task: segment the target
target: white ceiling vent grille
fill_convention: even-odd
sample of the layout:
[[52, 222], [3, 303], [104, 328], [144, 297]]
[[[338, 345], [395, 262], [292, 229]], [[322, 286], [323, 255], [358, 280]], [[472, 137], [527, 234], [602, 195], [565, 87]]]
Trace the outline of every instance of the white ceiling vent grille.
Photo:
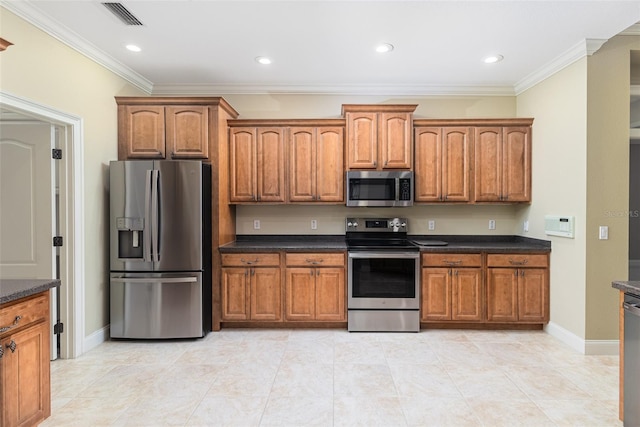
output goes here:
[[103, 2], [102, 4], [126, 25], [131, 26], [142, 26], [143, 24], [140, 20], [133, 15], [123, 4], [115, 2]]

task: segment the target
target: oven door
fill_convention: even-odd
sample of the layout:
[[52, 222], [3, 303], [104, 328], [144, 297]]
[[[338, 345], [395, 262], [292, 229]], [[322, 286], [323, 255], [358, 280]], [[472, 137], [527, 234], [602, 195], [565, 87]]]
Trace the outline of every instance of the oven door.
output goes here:
[[348, 309], [419, 309], [420, 270], [419, 261], [419, 252], [399, 251], [354, 251], [348, 253]]

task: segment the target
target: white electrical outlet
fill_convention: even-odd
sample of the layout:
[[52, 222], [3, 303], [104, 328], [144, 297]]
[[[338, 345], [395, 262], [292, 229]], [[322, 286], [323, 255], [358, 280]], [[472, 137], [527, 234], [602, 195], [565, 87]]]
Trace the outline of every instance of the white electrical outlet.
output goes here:
[[311, 228], [312, 230], [316, 230], [318, 225], [317, 222], [317, 220], [313, 219], [311, 221]]
[[260, 229], [260, 220], [257, 220], [257, 219], [253, 221], [253, 228], [256, 230]]
[[602, 240], [608, 240], [608, 226], [600, 226], [599, 229], [599, 239]]
[[489, 220], [489, 230], [495, 230], [496, 226], [496, 224], [495, 220]]
[[527, 220], [525, 220], [523, 224], [523, 230], [524, 232], [528, 232], [529, 230], [529, 221]]
[[433, 220], [429, 220], [428, 223], [428, 230], [435, 230], [435, 221]]

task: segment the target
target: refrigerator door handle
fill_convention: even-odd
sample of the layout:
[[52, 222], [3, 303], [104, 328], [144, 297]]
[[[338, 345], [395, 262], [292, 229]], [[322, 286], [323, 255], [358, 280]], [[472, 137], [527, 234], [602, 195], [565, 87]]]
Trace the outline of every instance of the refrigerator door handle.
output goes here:
[[198, 278], [196, 277], [186, 277], [164, 278], [151, 277], [149, 278], [135, 278], [117, 277], [115, 278], [110, 278], [111, 282], [118, 283], [190, 283], [197, 282]]
[[143, 229], [143, 257], [145, 262], [151, 262], [152, 260], [151, 231], [152, 233], [151, 226], [151, 190], [152, 170], [147, 170], [145, 178], [145, 198], [144, 205], [145, 213]]
[[159, 208], [159, 170], [152, 170], [151, 195], [151, 227], [152, 231], [151, 235], [152, 241], [152, 262], [159, 262]]

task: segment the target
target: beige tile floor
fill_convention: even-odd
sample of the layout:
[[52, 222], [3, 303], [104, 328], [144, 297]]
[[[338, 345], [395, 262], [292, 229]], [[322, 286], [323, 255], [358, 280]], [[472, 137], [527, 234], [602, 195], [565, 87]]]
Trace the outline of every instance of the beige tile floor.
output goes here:
[[618, 356], [582, 356], [545, 332], [424, 330], [417, 334], [349, 333], [343, 330], [250, 330], [224, 329], [199, 340], [163, 342], [129, 341], [105, 342], [76, 360], [60, 360], [52, 363], [52, 415], [41, 427], [60, 426], [306, 426], [623, 426], [618, 419]]

